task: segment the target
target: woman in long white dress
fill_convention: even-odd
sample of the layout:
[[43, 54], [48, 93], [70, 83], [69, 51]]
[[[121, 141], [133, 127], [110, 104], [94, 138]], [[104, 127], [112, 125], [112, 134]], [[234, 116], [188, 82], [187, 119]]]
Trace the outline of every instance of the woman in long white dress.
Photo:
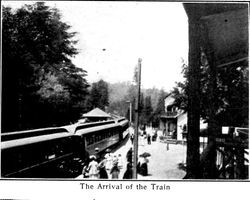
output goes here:
[[111, 155], [112, 154], [108, 153], [105, 155], [106, 163], [106, 170], [109, 170], [107, 171], [111, 170], [113, 164], [113, 160]]
[[90, 157], [91, 161], [89, 164], [88, 168], [89, 176], [90, 179], [98, 179], [99, 170], [98, 169], [98, 163], [96, 161], [96, 157], [94, 156], [92, 156]]

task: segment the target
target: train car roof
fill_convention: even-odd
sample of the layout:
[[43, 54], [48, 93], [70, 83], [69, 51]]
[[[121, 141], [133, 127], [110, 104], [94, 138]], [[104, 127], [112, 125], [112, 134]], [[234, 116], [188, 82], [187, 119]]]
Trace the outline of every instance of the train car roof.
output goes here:
[[119, 124], [122, 126], [126, 126], [124, 125], [128, 124], [129, 121], [127, 120], [122, 120], [124, 121], [120, 121]]
[[116, 124], [109, 124], [95, 127], [85, 128], [78, 130], [75, 132], [75, 135], [86, 135], [86, 134], [94, 132], [99, 131], [106, 129], [115, 128], [113, 127], [118, 127], [121, 125], [118, 123], [114, 123]]
[[80, 130], [93, 127], [102, 126], [106, 124], [106, 125], [109, 124], [113, 124], [117, 123], [113, 120], [107, 120], [109, 121], [94, 122], [81, 124], [76, 127], [74, 133], [75, 133]]
[[36, 137], [34, 136], [48, 135], [56, 133], [64, 133], [69, 131], [65, 128], [61, 127], [49, 127], [51, 128], [46, 128], [36, 129], [20, 131], [4, 133], [1, 134], [1, 141], [4, 142], [2, 141], [14, 140], [23, 138]]
[[46, 135], [31, 137], [18, 139], [12, 140], [1, 142], [1, 150], [2, 150], [15, 147], [27, 145], [37, 143], [48, 141], [49, 141], [57, 139], [69, 137], [74, 135], [73, 134], [65, 133], [56, 133], [54, 134]]

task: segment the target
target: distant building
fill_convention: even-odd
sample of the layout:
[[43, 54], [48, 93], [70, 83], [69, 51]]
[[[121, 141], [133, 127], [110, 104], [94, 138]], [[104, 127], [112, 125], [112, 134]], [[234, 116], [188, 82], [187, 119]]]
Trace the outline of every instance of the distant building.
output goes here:
[[[165, 113], [160, 116], [160, 128], [166, 136], [168, 136], [173, 139], [181, 140], [186, 137], [186, 135], [182, 133], [187, 133], [187, 112], [185, 112], [181, 109], [178, 109], [174, 104], [175, 99], [172, 94], [170, 94], [165, 97], [164, 101], [165, 109]], [[205, 124], [203, 120], [200, 120], [200, 128], [203, 129], [207, 127], [207, 123], [206, 122]]]
[[87, 113], [83, 114], [80, 120], [79, 119], [79, 123], [92, 122], [101, 121], [110, 120], [108, 119], [113, 119], [113, 117], [109, 114], [98, 108], [96, 108], [92, 110]]

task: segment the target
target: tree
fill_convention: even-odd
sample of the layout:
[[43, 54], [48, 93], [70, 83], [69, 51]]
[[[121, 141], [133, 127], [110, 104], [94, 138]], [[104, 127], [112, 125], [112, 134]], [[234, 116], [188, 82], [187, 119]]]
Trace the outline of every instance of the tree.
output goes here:
[[[136, 86], [131, 83], [127, 82], [122, 82], [120, 83], [108, 84], [109, 86], [109, 101], [108, 112], [112, 113], [129, 118], [130, 118], [130, 107], [129, 102], [133, 103], [132, 104], [132, 122], [134, 119], [135, 100], [137, 95], [137, 90]], [[154, 126], [158, 126], [159, 120], [159, 116], [154, 115], [156, 110], [157, 110], [157, 106], [159, 99], [160, 95], [162, 95], [163, 96], [161, 101], [162, 103], [161, 109], [164, 113], [164, 99], [167, 93], [162, 90], [164, 89], [160, 90], [156, 88], [150, 88], [148, 89], [142, 89], [141, 91], [140, 114], [141, 115], [140, 119], [140, 123], [141, 125], [146, 124], [150, 124], [152, 121]], [[163, 95], [160, 93], [164, 93]], [[146, 96], [146, 98], [143, 97]]]
[[188, 74], [188, 66], [183, 60], [182, 68], [182, 72], [184, 79], [184, 81], [182, 82], [176, 82], [176, 85], [171, 92], [175, 100], [174, 104], [176, 107], [185, 111], [187, 111], [188, 103], [188, 99], [187, 88], [188, 84], [187, 80]]
[[150, 96], [151, 98], [151, 102], [153, 110], [156, 110], [159, 97], [161, 90], [154, 87], [152, 88], [146, 89], [142, 89], [142, 90], [145, 95], [146, 96]]
[[161, 90], [160, 91], [160, 92], [156, 108], [153, 113], [152, 122], [152, 123], [154, 127], [158, 127], [159, 125], [160, 116], [165, 113], [165, 99], [167, 95], [167, 94], [163, 89]]
[[[128, 96], [128, 90], [129, 90], [131, 86], [129, 82], [120, 82], [118, 83], [110, 83], [108, 84], [109, 92], [109, 103], [108, 112], [116, 114], [120, 116], [128, 117], [126, 118], [129, 119], [129, 105], [128, 101], [130, 101], [130, 99]], [[128, 112], [128, 116], [127, 114]]]
[[97, 107], [103, 110], [106, 110], [106, 108], [109, 104], [109, 96], [108, 87], [108, 83], [101, 79], [97, 82], [93, 83], [92, 86], [90, 93], [90, 103], [92, 107], [93, 108]]
[[[46, 126], [57, 125], [75, 120], [81, 111], [84, 103], [88, 85], [85, 79], [86, 71], [76, 67], [71, 61], [71, 57], [77, 54], [78, 52], [74, 45], [78, 42], [74, 40], [75, 32], [69, 32], [70, 26], [62, 21], [59, 11], [55, 8], [50, 8], [43, 2], [39, 2], [31, 5], [26, 5], [14, 12], [10, 7], [3, 7], [2, 34], [3, 65], [2, 118], [2, 131], [9, 131], [42, 127]], [[53, 116], [53, 112], [58, 114], [49, 120], [49, 116]], [[62, 116], [58, 110], [64, 113]], [[67, 116], [66, 112], [69, 112]]]
[[[248, 79], [249, 81], [248, 72], [249, 72], [247, 63], [240, 63], [226, 67], [217, 69], [216, 85], [217, 85], [216, 92], [215, 90], [216, 96], [215, 104], [216, 110], [216, 120], [219, 126], [239, 126], [248, 127], [248, 121], [249, 90]], [[209, 117], [210, 103], [208, 96], [210, 95], [209, 84], [210, 77], [209, 74], [209, 66], [206, 58], [203, 54], [202, 60], [202, 64], [200, 68], [201, 73], [200, 77], [201, 99], [200, 103], [201, 113], [201, 118], [209, 123]], [[179, 108], [187, 112], [187, 100], [188, 96], [187, 92], [188, 86], [187, 79], [189, 67], [185, 64], [183, 64], [183, 73], [185, 80], [182, 84], [181, 82], [176, 83], [176, 87], [174, 87], [171, 93], [175, 96], [175, 105]]]
[[145, 101], [144, 107], [142, 111], [142, 116], [144, 120], [143, 119], [144, 123], [145, 124], [150, 125], [152, 119], [152, 115], [153, 109], [151, 103], [151, 98], [150, 96], [146, 96]]
[[249, 71], [247, 63], [243, 63], [239, 64], [232, 66], [221, 69], [219, 69], [217, 81], [217, 94], [218, 102], [217, 106], [218, 106], [217, 112], [216, 119], [222, 126], [235, 126], [248, 127], [249, 122], [248, 118], [249, 110]]

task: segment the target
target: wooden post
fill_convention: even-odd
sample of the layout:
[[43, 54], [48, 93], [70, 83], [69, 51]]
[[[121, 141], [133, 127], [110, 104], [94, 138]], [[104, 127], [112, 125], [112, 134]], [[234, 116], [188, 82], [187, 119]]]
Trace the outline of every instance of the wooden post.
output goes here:
[[234, 178], [241, 179], [245, 179], [247, 178], [245, 172], [244, 157], [244, 148], [239, 145], [240, 146], [236, 148], [236, 177]]
[[205, 54], [208, 64], [208, 72], [209, 76], [208, 83], [208, 98], [210, 103], [208, 111], [208, 144], [211, 146], [209, 160], [209, 166], [207, 166], [208, 171], [206, 172], [208, 177], [203, 177], [206, 178], [212, 179], [216, 178], [216, 159], [217, 155], [216, 148], [216, 135], [222, 130], [220, 130], [216, 120], [216, 110], [217, 112], [216, 106], [217, 98], [216, 94], [217, 82], [217, 71], [216, 66], [214, 60], [214, 54], [212, 50], [211, 43], [210, 45], [208, 34], [208, 30], [205, 24], [204, 25], [203, 23], [201, 33], [202, 31], [202, 41], [201, 43], [203, 51]]
[[129, 111], [130, 117], [130, 124], [132, 124], [132, 103], [131, 100], [129, 106], [130, 104], [130, 113]]
[[134, 142], [134, 146], [133, 163], [133, 179], [137, 179], [137, 166], [138, 148], [138, 135], [139, 117], [139, 109], [140, 97], [140, 93], [141, 75], [141, 61], [142, 61], [139, 57], [138, 61], [138, 65], [137, 80], [137, 95], [135, 107], [135, 129]]
[[198, 19], [190, 17], [189, 20], [189, 61], [188, 84], [188, 122], [187, 145], [187, 173], [186, 178], [193, 179], [200, 178], [200, 156], [199, 149], [200, 145], [199, 141], [200, 129], [200, 83], [199, 85], [200, 79], [200, 24]]

